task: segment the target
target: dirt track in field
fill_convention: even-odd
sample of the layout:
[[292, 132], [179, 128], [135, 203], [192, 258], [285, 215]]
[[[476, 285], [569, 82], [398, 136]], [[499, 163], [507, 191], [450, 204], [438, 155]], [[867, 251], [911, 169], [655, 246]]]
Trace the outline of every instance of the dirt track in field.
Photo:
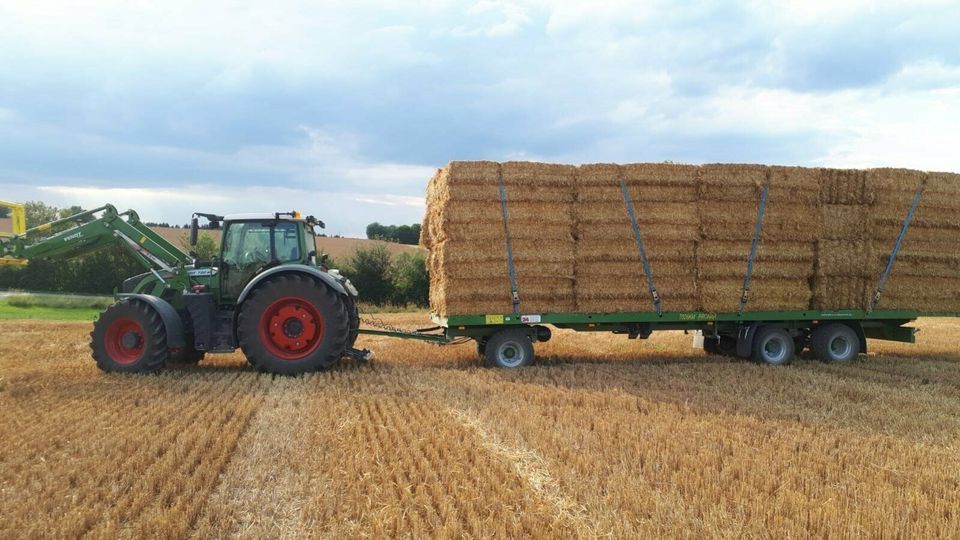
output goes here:
[[[198, 366], [177, 366], [153, 376], [105, 375], [96, 369], [87, 352], [88, 323], [0, 321], [0, 537], [23, 536], [321, 537], [392, 536], [486, 537], [703, 536], [857, 536], [948, 537], [960, 533], [960, 321], [922, 320], [918, 346], [872, 342], [873, 354], [845, 366], [800, 359], [784, 369], [708, 357], [690, 348], [689, 336], [667, 332], [644, 342], [559, 331], [550, 343], [539, 345], [540, 365], [515, 372], [480, 368], [472, 344], [442, 348], [414, 342], [362, 338], [361, 345], [378, 353], [369, 366], [348, 362], [336, 370], [292, 379], [254, 373], [239, 354], [209, 358]], [[425, 323], [423, 314], [382, 315], [391, 324], [412, 328]]]

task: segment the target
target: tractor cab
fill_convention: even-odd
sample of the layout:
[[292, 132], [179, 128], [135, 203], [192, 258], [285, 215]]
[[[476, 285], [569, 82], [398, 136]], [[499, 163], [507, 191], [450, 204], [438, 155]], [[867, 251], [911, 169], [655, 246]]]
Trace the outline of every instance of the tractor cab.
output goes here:
[[218, 276], [210, 284], [213, 288], [219, 285], [219, 297], [222, 302], [236, 301], [254, 277], [274, 267], [295, 264], [318, 267], [315, 227], [324, 227], [323, 223], [312, 216], [303, 217], [298, 211], [284, 213], [252, 213], [221, 216], [210, 214], [196, 213], [191, 223], [191, 245], [196, 245], [199, 226], [198, 217], [206, 218], [214, 229], [222, 227], [219, 258], [209, 263], [209, 270], [204, 270], [205, 262], [198, 262], [192, 273], [198, 278], [207, 273], [211, 278]]

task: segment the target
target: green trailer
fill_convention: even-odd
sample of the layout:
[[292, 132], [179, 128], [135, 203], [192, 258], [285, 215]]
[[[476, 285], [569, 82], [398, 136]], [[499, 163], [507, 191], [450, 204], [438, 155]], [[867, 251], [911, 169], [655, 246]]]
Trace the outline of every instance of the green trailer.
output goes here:
[[897, 310], [843, 310], [809, 311], [764, 311], [737, 313], [669, 312], [584, 313], [506, 314], [431, 316], [436, 327], [415, 333], [361, 329], [362, 333], [414, 338], [440, 343], [446, 343], [465, 338], [475, 340], [480, 354], [490, 366], [513, 368], [531, 364], [534, 359], [534, 344], [552, 339], [551, 327], [586, 332], [608, 332], [625, 335], [629, 339], [645, 339], [656, 331], [682, 331], [694, 334], [694, 344], [712, 354], [744, 357], [775, 365], [788, 364], [801, 350], [808, 349], [820, 360], [835, 362], [848, 361], [867, 351], [867, 338], [911, 343], [915, 342], [917, 329], [908, 325], [921, 316], [957, 316], [953, 313], [925, 313]]

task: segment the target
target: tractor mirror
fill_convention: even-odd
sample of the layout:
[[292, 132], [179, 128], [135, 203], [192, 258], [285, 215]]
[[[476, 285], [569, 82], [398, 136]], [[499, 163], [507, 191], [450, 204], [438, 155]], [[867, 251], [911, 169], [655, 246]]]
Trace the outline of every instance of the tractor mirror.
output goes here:
[[190, 241], [190, 245], [194, 247], [197, 243], [198, 237], [198, 217], [193, 217], [191, 221]]

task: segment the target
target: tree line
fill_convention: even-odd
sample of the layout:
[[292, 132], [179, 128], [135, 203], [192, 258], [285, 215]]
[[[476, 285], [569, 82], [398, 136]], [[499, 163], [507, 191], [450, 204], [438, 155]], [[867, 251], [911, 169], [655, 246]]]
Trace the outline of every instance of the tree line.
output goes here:
[[383, 225], [377, 222], [372, 222], [366, 228], [366, 234], [368, 239], [375, 240], [380, 240], [411, 245], [417, 245], [419, 241], [421, 229], [421, 224], [403, 225]]

